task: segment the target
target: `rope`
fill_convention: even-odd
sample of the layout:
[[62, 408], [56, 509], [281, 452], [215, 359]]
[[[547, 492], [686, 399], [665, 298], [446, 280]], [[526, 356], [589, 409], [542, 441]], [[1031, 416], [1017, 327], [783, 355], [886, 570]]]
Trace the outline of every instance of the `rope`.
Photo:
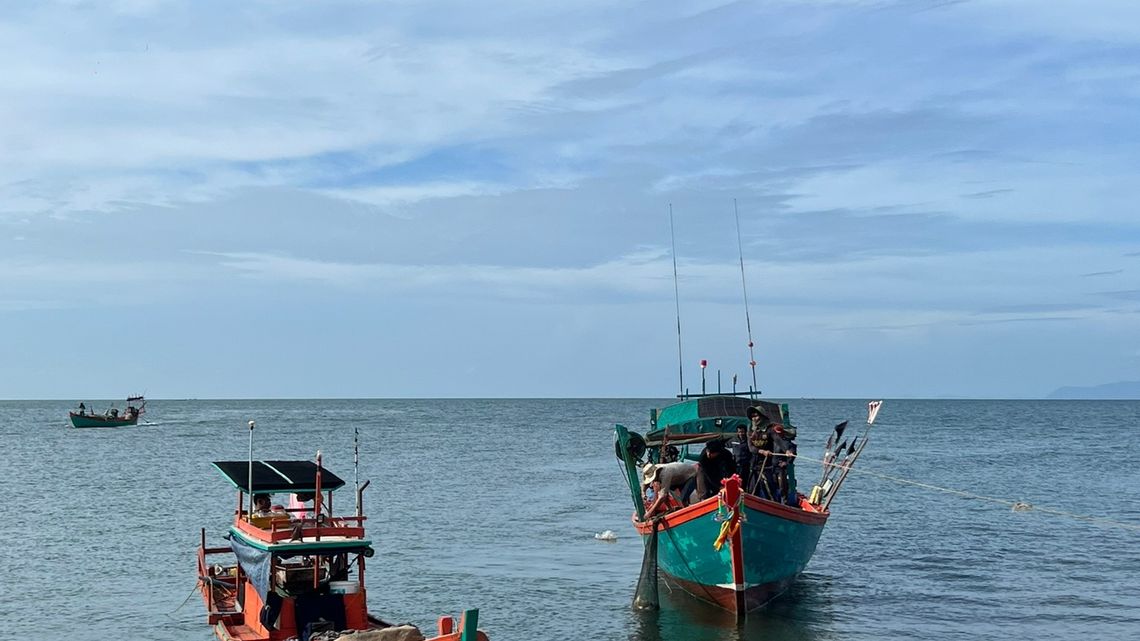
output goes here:
[[200, 577], [191, 591], [183, 601], [176, 609], [169, 613], [167, 613], [167, 617], [174, 618], [173, 615], [183, 608], [186, 604], [194, 594], [196, 592], [199, 590], [199, 585], [203, 582]]
[[[944, 487], [885, 474], [861, 468], [858, 469], [832, 463], [827, 465], [834, 468], [842, 469], [899, 483], [982, 501], [986, 501], [1009, 506], [1015, 511], [1028, 511], [1033, 510], [1044, 513], [1105, 525], [1140, 531], [1140, 524], [1130, 523], [1109, 518], [1077, 513], [1048, 507], [1037, 506], [1021, 501], [983, 495], [956, 489]], [[795, 458], [810, 461], [823, 463], [824, 461], [796, 454]], [[772, 454], [776, 456], [786, 456], [783, 454]]]

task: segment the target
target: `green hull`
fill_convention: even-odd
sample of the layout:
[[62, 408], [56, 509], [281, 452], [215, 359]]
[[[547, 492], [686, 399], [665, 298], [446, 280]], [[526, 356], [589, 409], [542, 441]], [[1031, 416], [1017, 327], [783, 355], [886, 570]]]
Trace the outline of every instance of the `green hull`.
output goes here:
[[[725, 480], [719, 496], [737, 511], [721, 506], [717, 497], [654, 518], [657, 524], [657, 566], [663, 578], [693, 596], [742, 615], [761, 606], [785, 590], [806, 567], [812, 557], [828, 517], [828, 511], [802, 500], [796, 508], [744, 494], [739, 475]], [[651, 412], [650, 429], [644, 437], [628, 431], [623, 425], [615, 425], [615, 453], [622, 464], [635, 509], [634, 519], [639, 532], [648, 540], [654, 528], [646, 522], [639, 467], [643, 461], [660, 462], [666, 445], [682, 448], [682, 461], [690, 448], [718, 439], [727, 440], [737, 429], [751, 424], [748, 414], [752, 410], [794, 435], [787, 405], [727, 395], [701, 395]], [[794, 489], [794, 476], [789, 469], [789, 481]], [[725, 536], [717, 547], [723, 527]]]
[[[806, 512], [749, 497], [743, 506], [744, 519], [736, 536], [729, 538], [719, 550], [714, 547], [723, 523], [716, 518], [717, 499], [713, 498], [672, 515], [664, 521], [658, 535], [658, 565], [666, 580], [697, 598], [739, 613], [744, 613], [761, 606], [782, 592], [805, 569], [813, 554], [826, 522], [826, 515]], [[645, 528], [643, 537], [650, 536]]]
[[73, 426], [77, 428], [119, 427], [124, 426], [132, 426], [137, 424], [138, 417], [130, 418], [104, 418], [98, 415], [80, 415], [73, 412], [70, 415], [70, 419]]

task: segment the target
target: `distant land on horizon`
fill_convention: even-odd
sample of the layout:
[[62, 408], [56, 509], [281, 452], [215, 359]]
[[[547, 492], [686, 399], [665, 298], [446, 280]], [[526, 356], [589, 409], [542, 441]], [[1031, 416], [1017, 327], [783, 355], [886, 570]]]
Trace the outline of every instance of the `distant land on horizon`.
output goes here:
[[1067, 386], [1056, 389], [1047, 396], [1048, 399], [1091, 400], [1140, 400], [1140, 381], [1120, 381], [1092, 386]]

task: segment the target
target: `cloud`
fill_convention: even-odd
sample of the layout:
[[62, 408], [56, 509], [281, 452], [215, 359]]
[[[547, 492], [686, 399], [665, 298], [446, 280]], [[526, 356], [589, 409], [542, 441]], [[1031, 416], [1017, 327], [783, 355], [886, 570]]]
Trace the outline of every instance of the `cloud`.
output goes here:
[[991, 190], [967, 194], [963, 194], [961, 198], [979, 199], [992, 198], [992, 197], [1004, 194], [1010, 193], [1014, 190], [1008, 189], [994, 189], [996, 190]]
[[1061, 312], [1082, 311], [1098, 309], [1097, 306], [1085, 304], [1063, 303], [1050, 303], [1036, 304], [1028, 303], [1030, 304], [1006, 305], [1002, 305], [979, 310], [979, 313], [988, 314], [1013, 314], [1036, 313], [1050, 313]]
[[[1119, 344], [1135, 344], [1135, 296], [1119, 258], [1137, 256], [1137, 54], [1135, 8], [1112, 0], [1074, 8], [1011, 0], [982, 3], [924, 1], [704, 2], [665, 6], [588, 0], [563, 7], [511, 0], [488, 6], [437, 2], [254, 3], [237, 12], [218, 1], [123, 2], [70, 2], [13, 5], [0, 29], [0, 174], [0, 302], [32, 328], [76, 319], [64, 307], [159, 309], [143, 323], [177, 326], [188, 304], [280, 314], [278, 339], [306, 323], [314, 301], [354, 319], [410, 305], [429, 315], [456, 299], [487, 313], [471, 326], [496, 325], [513, 341], [565, 315], [575, 340], [562, 361], [612, 337], [605, 323], [627, 323], [633, 336], [673, 306], [668, 208], [674, 207], [681, 296], [690, 324], [717, 338], [735, 332], [741, 304], [736, 202], [750, 299], [785, 348], [790, 379], [799, 363], [857, 355], [844, 332], [875, 331], [901, 364], [989, 348], [1002, 363], [1031, 363], [1032, 341], [1048, 341], [1091, 369], [1118, 366]], [[1029, 385], [1037, 370], [1002, 373], [999, 385]], [[408, 345], [422, 337], [421, 324], [408, 324]]]
[[1101, 296], [1124, 301], [1140, 301], [1140, 289], [1135, 290], [1102, 291], [1094, 293], [1095, 296]]

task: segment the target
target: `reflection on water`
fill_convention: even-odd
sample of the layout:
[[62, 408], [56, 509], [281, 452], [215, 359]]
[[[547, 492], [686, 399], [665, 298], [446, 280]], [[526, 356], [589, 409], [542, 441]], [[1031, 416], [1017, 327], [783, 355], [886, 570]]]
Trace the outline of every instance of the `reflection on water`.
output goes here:
[[768, 605], [749, 614], [745, 619], [739, 620], [735, 614], [693, 598], [684, 592], [669, 585], [665, 580], [661, 581], [661, 609], [657, 611], [633, 611], [629, 641], [758, 641], [825, 641], [838, 637], [832, 632], [834, 625], [828, 578], [805, 573], [785, 593]]

